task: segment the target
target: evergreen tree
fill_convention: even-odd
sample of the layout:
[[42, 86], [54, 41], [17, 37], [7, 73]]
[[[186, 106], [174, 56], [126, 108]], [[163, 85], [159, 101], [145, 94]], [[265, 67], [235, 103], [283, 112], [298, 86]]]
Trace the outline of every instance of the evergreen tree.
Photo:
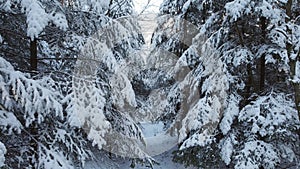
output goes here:
[[[180, 146], [179, 151], [175, 153], [175, 159], [188, 165], [192, 164], [206, 168], [220, 168], [226, 165], [237, 168], [272, 168], [279, 167], [284, 168], [288, 165], [296, 165], [299, 158], [298, 149], [299, 137], [297, 133], [299, 126], [299, 119], [297, 111], [297, 86], [290, 90], [295, 82], [290, 83], [289, 79], [293, 79], [295, 67], [289, 65], [295, 63], [294, 58], [299, 51], [297, 38], [299, 25], [295, 24], [295, 20], [288, 14], [287, 9], [295, 10], [298, 2], [294, 1], [285, 2], [279, 1], [204, 1], [198, 2], [192, 1], [165, 1], [161, 8], [162, 18], [151, 42], [158, 47], [163, 46], [170, 52], [175, 52], [174, 65], [169, 72], [177, 81], [170, 90], [167, 96], [168, 104], [164, 103], [165, 111], [160, 118], [168, 124], [171, 133], [178, 133]], [[174, 43], [182, 43], [186, 45], [172, 47]], [[174, 48], [180, 53], [167, 49]], [[177, 23], [185, 23], [186, 27]], [[154, 54], [153, 58], [161, 56]], [[190, 26], [186, 22], [195, 26]]]
[[[140, 34], [138, 25], [134, 18], [130, 16], [132, 9], [131, 2], [124, 1], [60, 1], [4, 1], [0, 3], [2, 13], [1, 18], [1, 44], [1, 86], [0, 99], [1, 111], [0, 115], [1, 127], [1, 145], [0, 149], [1, 165], [13, 168], [27, 167], [32, 168], [82, 168], [87, 158], [91, 157], [91, 153], [96, 148], [89, 148], [89, 140], [100, 149], [104, 149], [122, 156], [128, 155], [128, 152], [134, 152], [132, 158], [149, 158], [137, 145], [142, 138], [140, 129], [129, 112], [136, 106], [133, 90], [131, 90], [130, 77], [135, 70], [130, 68], [136, 67], [130, 63], [140, 60], [134, 53], [143, 43], [143, 39]], [[118, 150], [112, 150], [111, 145], [119, 145], [114, 147]], [[128, 102], [132, 108], [126, 109]], [[101, 32], [105, 32], [103, 36], [99, 36]], [[19, 28], [11, 31], [13, 27]], [[8, 21], [15, 18], [14, 22]], [[125, 148], [121, 144], [127, 144]], [[19, 36], [9, 36], [15, 34]], [[116, 143], [111, 141], [121, 141]], [[28, 19], [23, 22], [24, 18]]]

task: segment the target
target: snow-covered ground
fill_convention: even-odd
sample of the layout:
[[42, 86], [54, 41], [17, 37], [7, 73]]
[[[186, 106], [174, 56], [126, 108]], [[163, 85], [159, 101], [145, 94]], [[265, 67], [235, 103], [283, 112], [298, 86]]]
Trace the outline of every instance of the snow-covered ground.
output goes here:
[[[178, 163], [174, 163], [172, 160], [172, 153], [175, 149], [175, 148], [171, 150], [162, 154], [153, 157], [158, 163], [153, 166], [153, 169], [197, 169], [194, 167], [186, 167], [183, 165]], [[119, 167], [121, 168], [119, 169], [130, 169], [130, 161], [126, 161], [126, 162], [121, 163]], [[135, 169], [149, 169], [149, 167], [140, 165], [141, 164], [137, 164], [135, 167]]]
[[[177, 136], [173, 137], [168, 134], [164, 131], [164, 127], [163, 123], [159, 122], [161, 123], [142, 123], [142, 130], [145, 137], [146, 143], [146, 152], [154, 158], [159, 164], [154, 166], [154, 169], [185, 169], [186, 167], [180, 164], [172, 162], [172, 152], [176, 149], [177, 145]], [[147, 167], [139, 165], [135, 167], [138, 169], [146, 169]], [[126, 168], [126, 163], [124, 163], [122, 167]], [[188, 168], [192, 169], [191, 167]]]
[[[194, 167], [186, 167], [183, 165], [176, 163], [172, 162], [172, 153], [177, 147], [176, 142], [177, 144], [177, 137], [172, 137], [165, 133], [162, 123], [141, 123], [143, 134], [145, 137], [147, 146], [146, 150], [149, 154], [159, 164], [154, 164], [153, 168], [156, 169], [194, 169]], [[131, 160], [122, 158], [115, 157], [109, 158], [106, 154], [102, 154], [100, 153], [95, 155], [95, 160], [87, 162], [85, 168], [88, 169], [130, 169], [131, 164]], [[149, 169], [149, 167], [141, 164], [136, 164], [135, 169]]]
[[177, 136], [173, 137], [171, 136], [163, 130], [163, 123], [142, 123], [142, 128], [146, 143], [145, 151], [148, 155], [152, 156], [156, 156], [168, 151], [173, 148], [177, 146]]

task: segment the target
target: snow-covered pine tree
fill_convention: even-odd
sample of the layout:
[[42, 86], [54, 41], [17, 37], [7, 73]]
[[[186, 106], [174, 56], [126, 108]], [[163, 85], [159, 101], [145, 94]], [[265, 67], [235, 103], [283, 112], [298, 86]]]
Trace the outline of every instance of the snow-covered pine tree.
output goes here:
[[[142, 44], [144, 43], [135, 16], [131, 16], [132, 6], [131, 1], [109, 1], [107, 8], [100, 14], [95, 14], [92, 7], [87, 8], [88, 16], [97, 17], [101, 22], [97, 23], [97, 20], [91, 19], [96, 24], [91, 27], [87, 26], [79, 29], [85, 30], [90, 29], [89, 33], [85, 34], [84, 38], [85, 43], [82, 47], [76, 63], [72, 79], [72, 86], [65, 102], [68, 105], [67, 110], [70, 122], [75, 126], [84, 129], [88, 136], [99, 148], [123, 157], [136, 158], [144, 159], [148, 157], [138, 144], [143, 141], [141, 130], [137, 124], [136, 111], [137, 104], [135, 99], [135, 95], [130, 82], [133, 77], [143, 64], [142, 59], [138, 52]], [[82, 19], [83, 23], [88, 23], [89, 17]], [[90, 101], [92, 97], [94, 101]]]
[[46, 76], [40, 79], [32, 79], [30, 76], [14, 70], [11, 64], [1, 57], [1, 88], [0, 92], [1, 98], [0, 102], [1, 108], [1, 141], [5, 146], [3, 150], [7, 151], [6, 155], [5, 166], [13, 168], [29, 167], [32, 168], [71, 168], [75, 166], [74, 162], [78, 160], [83, 163], [88, 154], [84, 149], [85, 140], [82, 140], [82, 136], [75, 134], [75, 132], [65, 121], [63, 109], [61, 102], [61, 94], [55, 90], [55, 84], [53, 80]]
[[[5, 35], [3, 38], [3, 45], [1, 45], [1, 51], [2, 55], [8, 57], [8, 61], [12, 61], [12, 63], [20, 69], [27, 71], [32, 69], [36, 70], [38, 62], [41, 62], [41, 57], [45, 57], [39, 53], [39, 46], [43, 46], [43, 41], [39, 38], [44, 37], [45, 29], [48, 25], [55, 25], [54, 27], [58, 28], [61, 30], [66, 30], [68, 26], [67, 21], [59, 2], [57, 1], [46, 1], [30, 0], [18, 1], [10, 0], [6, 0], [1, 2], [0, 9], [3, 14], [1, 17], [1, 33]], [[24, 55], [21, 57], [18, 55], [20, 54]], [[38, 60], [38, 54], [40, 58]]]
[[[6, 32], [11, 26], [22, 25], [17, 32], [23, 36], [23, 32], [27, 32], [30, 38], [40, 38], [38, 52], [46, 62], [37, 65], [40, 73], [36, 77], [14, 71], [9, 62], [3, 61], [10, 68], [3, 68], [4, 72], [10, 71], [19, 75], [13, 80], [23, 82], [25, 87], [29, 86], [30, 90], [25, 88], [20, 91], [30, 99], [31, 91], [38, 90], [33, 98], [44, 103], [40, 105], [33, 104], [22, 107], [19, 98], [11, 99], [15, 104], [14, 111], [2, 106], [10, 112], [1, 112], [1, 122], [10, 117], [11, 124], [3, 123], [3, 133], [6, 137], [1, 137], [1, 141], [6, 146], [1, 146], [1, 166], [4, 153], [9, 154], [5, 164], [9, 167], [17, 168], [21, 165], [36, 168], [65, 168], [82, 167], [90, 151], [86, 147], [89, 139], [100, 148], [107, 142], [106, 150], [123, 156], [134, 153], [132, 158], [149, 158], [137, 144], [142, 138], [140, 130], [130, 111], [136, 106], [134, 94], [131, 88], [130, 80], [135, 71], [135, 62], [143, 60], [134, 53], [143, 43], [135, 17], [123, 17], [132, 13], [126, 9], [132, 9], [131, 3], [120, 1], [105, 1], [95, 1], [95, 3], [80, 1], [61, 5], [54, 2], [58, 7], [55, 11], [48, 1], [29, 3], [21, 1], [15, 3], [21, 5], [11, 5], [11, 1], [6, 1], [2, 7], [6, 6], [4, 13], [11, 14], [9, 9], [22, 13], [22, 8], [26, 13], [24, 17], [28, 17], [28, 29], [22, 19], [16, 20], [15, 25], [11, 25], [2, 19]], [[58, 15], [57, 13], [64, 10], [69, 19], [68, 24], [66, 33], [59, 32], [61, 36], [56, 40], [51, 31], [57, 32], [52, 25], [48, 25], [50, 18], [54, 18], [52, 24], [65, 24], [64, 15]], [[9, 83], [15, 83], [3, 78], [4, 92], [9, 97], [15, 98], [10, 89]], [[80, 68], [75, 66], [88, 64], [87, 68], [92, 68], [87, 72], [79, 74]], [[16, 118], [27, 109], [33, 115], [29, 117], [25, 116], [20, 119]], [[11, 59], [14, 66], [19, 70], [22, 61]], [[12, 49], [21, 51], [29, 46], [14, 46], [10, 44]], [[77, 59], [77, 64], [65, 64], [64, 60]], [[10, 132], [19, 122], [21, 124], [17, 133]], [[57, 104], [48, 103], [49, 99], [42, 97], [52, 97], [52, 94]], [[45, 18], [37, 18], [35, 9], [40, 11]], [[93, 64], [89, 64], [95, 53], [97, 54], [97, 61]], [[48, 113], [35, 112], [35, 108], [46, 109]], [[104, 30], [106, 37], [99, 38], [99, 33]], [[1, 40], [5, 45], [8, 40], [8, 35]], [[61, 116], [58, 117], [54, 114], [57, 107]], [[48, 91], [47, 96], [37, 94], [44, 91]], [[21, 56], [26, 57], [30, 55], [29, 51]], [[27, 67], [21, 70], [30, 70], [30, 62]], [[113, 18], [109, 17], [110, 13], [115, 13]], [[48, 69], [54, 61], [54, 68]], [[30, 121], [29, 126], [24, 125], [26, 121]], [[131, 108], [127, 109], [128, 102]], [[10, 161], [19, 161], [16, 164]], [[8, 128], [10, 133], [6, 135]], [[4, 56], [9, 53], [5, 51]], [[41, 85], [40, 89], [35, 87]], [[45, 72], [50, 73], [49, 77]], [[17, 42], [21, 44], [19, 38]]]
[[[181, 143], [181, 150], [176, 153], [175, 159], [188, 165], [192, 164], [203, 167], [224, 167], [225, 164], [231, 167], [240, 168], [272, 168], [279, 167], [284, 168], [288, 165], [296, 165], [299, 158], [298, 149], [299, 137], [297, 133], [299, 126], [299, 120], [295, 104], [292, 100], [296, 97], [295, 90], [291, 90], [290, 73], [294, 76], [290, 68], [297, 70], [291, 64], [298, 51], [298, 26], [294, 18], [290, 23], [287, 11], [288, 1], [203, 1], [199, 2], [193, 1], [182, 2], [180, 7], [176, 2], [165, 1], [166, 6], [175, 5], [169, 9], [177, 11], [171, 14], [177, 16], [187, 11], [186, 19], [195, 24], [199, 31], [188, 48], [178, 48], [183, 51], [174, 69], [178, 74], [173, 74], [177, 81], [171, 89], [168, 97], [169, 103], [166, 107], [166, 111], [162, 115], [161, 119], [168, 121], [174, 131], [179, 131], [179, 143]], [[183, 28], [181, 27], [172, 31], [173, 22], [168, 22], [168, 29], [158, 27], [153, 40], [154, 45], [158, 41], [160, 45], [172, 46], [172, 41], [181, 41], [179, 37], [172, 39], [174, 32]], [[166, 13], [165, 20], [171, 19], [168, 10], [161, 10]], [[290, 1], [292, 9], [296, 9], [296, 1]], [[191, 18], [199, 16], [198, 22]], [[182, 71], [188, 66], [191, 71]], [[288, 43], [292, 44], [292, 48], [286, 47]], [[198, 15], [192, 15], [196, 10]]]
[[[80, 135], [75, 134], [75, 131], [65, 121], [65, 117], [63, 114], [63, 106], [60, 102], [63, 96], [58, 91], [55, 83], [50, 76], [45, 76], [41, 75], [36, 77], [16, 71], [3, 57], [7, 58], [14, 66], [17, 69], [27, 71], [37, 66], [30, 62], [29, 40], [37, 39], [43, 32], [48, 24], [52, 23], [64, 31], [67, 27], [66, 18], [61, 12], [59, 3], [56, 1], [28, 1], [1, 1], [1, 12], [5, 14], [1, 16], [1, 31], [4, 32], [1, 59], [1, 121], [1, 140], [6, 147], [6, 166], [13, 168], [27, 167], [32, 168], [69, 168], [75, 165], [75, 161], [80, 161], [82, 164], [88, 155], [83, 146], [86, 142]], [[37, 50], [37, 46], [35, 46], [34, 52]], [[43, 66], [39, 66], [41, 71]], [[51, 7], [46, 9], [46, 6]], [[26, 22], [23, 22], [24, 18]]]
[[[292, 53], [300, 50], [294, 48], [291, 52], [287, 44], [292, 43], [294, 47], [298, 46], [298, 42], [293, 40], [293, 37], [286, 39], [285, 34], [288, 38], [290, 33], [289, 27], [297, 28], [299, 25], [289, 23], [287, 19], [288, 15], [287, 10], [288, 2], [278, 1], [253, 1], [246, 2], [234, 1], [225, 5], [227, 15], [225, 18], [225, 23], [236, 25], [235, 28], [229, 26], [229, 32], [240, 38], [232, 45], [241, 45], [239, 50], [234, 49], [239, 53], [230, 56], [242, 56], [243, 53], [241, 49], [246, 49], [248, 53], [245, 53], [249, 58], [247, 62], [248, 76], [244, 82], [248, 88], [245, 92], [240, 92], [246, 101], [239, 104], [241, 111], [237, 112], [230, 121], [238, 120], [239, 126], [245, 130], [238, 129], [238, 125], [232, 125], [232, 131], [228, 132], [238, 141], [236, 142], [232, 139], [231, 144], [235, 146], [228, 152], [232, 152], [232, 158], [235, 168], [257, 168], [261, 167], [268, 168], [285, 168], [287, 164], [296, 166], [299, 159], [299, 155], [295, 155], [299, 148], [296, 145], [300, 137], [296, 135], [299, 128], [299, 118], [297, 117], [296, 104], [292, 101], [296, 96], [295, 91], [291, 90], [291, 83], [289, 82], [291, 71], [289, 65], [293, 62]], [[298, 36], [298, 31], [292, 30], [294, 36]], [[284, 30], [280, 28], [283, 24], [286, 29]], [[290, 1], [291, 5], [295, 5], [295, 3]], [[223, 118], [222, 124], [226, 124]], [[259, 159], [260, 154], [264, 154]], [[250, 27], [254, 29], [245, 29]], [[282, 129], [287, 132], [281, 132]], [[251, 155], [248, 153], [255, 153]], [[223, 129], [221, 124], [220, 128]], [[256, 115], [251, 113], [257, 113]], [[260, 124], [257, 124], [258, 120]], [[244, 142], [242, 144], [237, 143]]]

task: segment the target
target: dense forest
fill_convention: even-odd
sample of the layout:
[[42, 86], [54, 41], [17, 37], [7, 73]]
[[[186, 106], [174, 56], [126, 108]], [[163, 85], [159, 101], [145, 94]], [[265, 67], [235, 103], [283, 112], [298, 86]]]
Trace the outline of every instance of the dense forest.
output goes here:
[[[157, 26], [151, 40], [151, 51], [145, 60], [141, 51], [145, 43], [132, 0], [0, 0], [0, 168], [41, 168], [50, 169], [85, 168], [87, 162], [92, 161], [96, 154], [111, 159], [119, 157], [132, 162], [128, 168], [136, 168], [136, 163], [153, 168], [160, 164], [145, 150], [147, 146], [140, 122], [164, 123], [164, 133], [176, 138], [176, 144], [172, 151], [174, 163], [200, 168], [270, 169], [275, 168], [300, 168], [300, 158], [300, 0], [162, 0], [157, 18]], [[106, 163], [100, 163], [98, 168], [108, 168]]]

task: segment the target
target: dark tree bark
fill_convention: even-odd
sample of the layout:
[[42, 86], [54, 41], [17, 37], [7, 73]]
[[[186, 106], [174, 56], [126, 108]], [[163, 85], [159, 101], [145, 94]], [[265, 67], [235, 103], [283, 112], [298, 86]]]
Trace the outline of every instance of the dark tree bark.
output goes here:
[[286, 13], [288, 17], [287, 19], [286, 17], [286, 22], [290, 21], [290, 20], [292, 17], [292, 6], [293, 0], [288, 0], [285, 7], [286, 9]]
[[[260, 59], [260, 92], [263, 92], [265, 87], [265, 77], [266, 67], [265, 63], [266, 61], [265, 54], [262, 54], [261, 58]], [[263, 36], [262, 40], [263, 42], [261, 43], [264, 43], [266, 36], [266, 31], [267, 25], [266, 23], [267, 21], [265, 17], [261, 17], [260, 20], [262, 32], [262, 38]]]
[[247, 73], [248, 77], [246, 87], [246, 96], [248, 99], [251, 95], [253, 84], [253, 76], [251, 64], [247, 64]]
[[[37, 141], [38, 141], [39, 134], [38, 129], [38, 125], [35, 123], [33, 123], [31, 127], [29, 132], [30, 132], [32, 138], [31, 138], [30, 142], [32, 149], [33, 159], [31, 159], [31, 165], [33, 169], [37, 168], [38, 160], [38, 153], [39, 149]], [[37, 57], [37, 40], [35, 37], [35, 39], [30, 41], [30, 70], [33, 71], [37, 71], [38, 58]], [[37, 113], [34, 115], [37, 116]]]
[[30, 41], [30, 67], [31, 71], [37, 71], [37, 65], [38, 61], [37, 56], [37, 40], [35, 37], [35, 39]]

